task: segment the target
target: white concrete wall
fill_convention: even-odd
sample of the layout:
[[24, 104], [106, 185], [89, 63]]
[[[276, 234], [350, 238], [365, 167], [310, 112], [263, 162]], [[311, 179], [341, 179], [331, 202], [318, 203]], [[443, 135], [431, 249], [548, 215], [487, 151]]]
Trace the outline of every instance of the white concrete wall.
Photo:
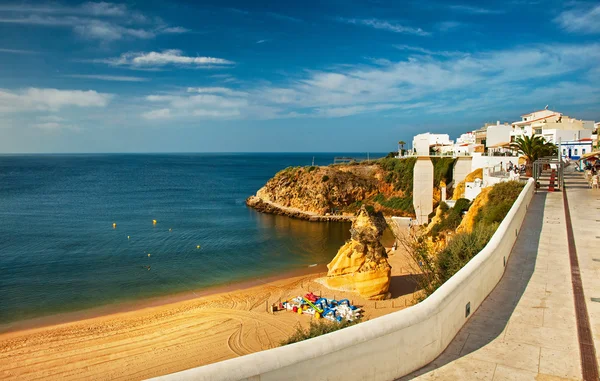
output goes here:
[[471, 168], [471, 164], [472, 158], [470, 157], [458, 157], [454, 165], [453, 172], [453, 179], [455, 186], [460, 182], [462, 182], [468, 174], [472, 172]]
[[487, 130], [486, 147], [493, 147], [496, 145], [504, 143], [509, 143], [511, 140], [511, 135], [512, 127], [509, 125], [497, 125], [493, 126], [489, 126]]
[[546, 140], [555, 144], [558, 144], [559, 139], [564, 142], [569, 141], [575, 141], [586, 138], [591, 138], [592, 132], [591, 130], [582, 129], [580, 130], [571, 130], [549, 129], [544, 129], [542, 134]]
[[414, 152], [418, 155], [429, 155], [429, 136], [425, 134], [420, 134], [422, 135], [416, 135], [413, 139], [412, 143], [413, 151]]
[[497, 284], [504, 272], [504, 262], [509, 256], [534, 191], [533, 182], [531, 179], [486, 247], [463, 268], [426, 300], [412, 307], [393, 313], [335, 332], [305, 341], [220, 362], [156, 378], [154, 380], [254, 380], [258, 381], [281, 380], [392, 380], [418, 369], [432, 361], [444, 350], [468, 319], [465, 315], [465, 305], [470, 302], [472, 314]]
[[481, 181], [477, 183], [475, 182], [465, 182], [464, 198], [468, 199], [468, 200], [472, 201], [480, 194], [482, 189], [483, 179], [480, 179]]
[[415, 210], [416, 220], [416, 224], [421, 225], [428, 222], [428, 216], [433, 210], [433, 197], [434, 167], [429, 157], [419, 157], [416, 162], [413, 171], [413, 206]]
[[472, 155], [471, 168], [471, 172], [479, 168], [482, 168], [498, 166], [501, 162], [503, 168], [506, 168], [506, 164], [510, 161], [515, 165], [518, 161], [518, 157], [493, 156], [484, 156], [480, 153], [473, 153]]

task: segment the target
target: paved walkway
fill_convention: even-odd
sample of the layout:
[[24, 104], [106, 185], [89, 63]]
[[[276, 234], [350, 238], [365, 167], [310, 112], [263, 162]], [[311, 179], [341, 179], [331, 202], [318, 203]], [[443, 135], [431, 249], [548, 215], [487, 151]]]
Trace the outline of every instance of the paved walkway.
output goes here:
[[[444, 352], [429, 365], [400, 380], [577, 380], [582, 378], [581, 364], [576, 322], [562, 192], [549, 193], [539, 193], [534, 196], [523, 226], [508, 262], [506, 272], [498, 285], [482, 304]], [[566, 175], [567, 193], [582, 275], [585, 295], [597, 349], [600, 349], [600, 303], [591, 302], [591, 297], [600, 297], [600, 191], [588, 190], [580, 174]]]
[[600, 190], [596, 189], [591, 190], [581, 174], [565, 174], [565, 180], [567, 184], [567, 193], [579, 263], [588, 313], [596, 352], [596, 359], [600, 364]]

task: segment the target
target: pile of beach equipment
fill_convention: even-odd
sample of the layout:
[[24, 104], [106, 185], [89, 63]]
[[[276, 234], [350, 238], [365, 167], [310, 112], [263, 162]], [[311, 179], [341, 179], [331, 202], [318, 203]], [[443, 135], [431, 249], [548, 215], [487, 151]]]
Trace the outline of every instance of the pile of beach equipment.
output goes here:
[[276, 306], [276, 310], [287, 310], [295, 313], [312, 315], [316, 319], [324, 318], [332, 321], [341, 322], [344, 320], [352, 321], [360, 318], [362, 310], [354, 305], [347, 299], [339, 300], [325, 298], [314, 295], [312, 292], [302, 296], [298, 296], [283, 302]]

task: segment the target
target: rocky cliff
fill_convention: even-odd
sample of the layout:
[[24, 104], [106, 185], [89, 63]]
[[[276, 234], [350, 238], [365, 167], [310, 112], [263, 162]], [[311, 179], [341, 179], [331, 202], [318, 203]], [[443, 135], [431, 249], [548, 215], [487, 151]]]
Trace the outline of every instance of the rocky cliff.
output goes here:
[[380, 242], [381, 237], [387, 225], [385, 219], [381, 213], [369, 212], [367, 207], [362, 206], [352, 225], [351, 231], [351, 239], [342, 246], [332, 261], [327, 265], [328, 269], [326, 284], [330, 288], [356, 292], [366, 298], [379, 300], [387, 298], [391, 277], [391, 268], [387, 260], [387, 255], [385, 249]]
[[[328, 213], [332, 214], [354, 203], [365, 199], [378, 193], [378, 187], [377, 180], [374, 175], [376, 168], [372, 166], [357, 166], [355, 171], [342, 167], [291, 167], [279, 172], [271, 179], [256, 193], [256, 198], [273, 205], [294, 209], [310, 214], [324, 215]], [[256, 204], [256, 199], [252, 198], [248, 204]]]
[[282, 214], [298, 218], [313, 220], [322, 220], [351, 219], [362, 205], [370, 205], [387, 215], [407, 216], [412, 214], [412, 166], [415, 162], [395, 160], [397, 167], [407, 167], [406, 173], [399, 173], [396, 168], [387, 168], [380, 163], [301, 167], [291, 167], [279, 172], [264, 185], [254, 196], [250, 196], [246, 201], [247, 205], [265, 213]]

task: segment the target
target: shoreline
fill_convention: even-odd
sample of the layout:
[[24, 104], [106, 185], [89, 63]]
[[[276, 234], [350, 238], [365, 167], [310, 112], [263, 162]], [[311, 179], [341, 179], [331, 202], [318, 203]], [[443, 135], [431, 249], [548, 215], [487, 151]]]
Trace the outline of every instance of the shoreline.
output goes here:
[[269, 312], [271, 304], [310, 292], [334, 299], [347, 299], [364, 310], [364, 319], [371, 319], [403, 309], [414, 304], [416, 288], [406, 253], [395, 251], [387, 258], [392, 268], [392, 278], [390, 286], [391, 299], [380, 301], [366, 300], [353, 293], [328, 289], [316, 280], [325, 275], [324, 265], [301, 269], [272, 276], [203, 290], [201, 296], [190, 293], [125, 305], [114, 306], [26, 321], [13, 326], [11, 331], [0, 333], [0, 379], [15, 380], [59, 379], [70, 380], [88, 379], [101, 380], [125, 379], [130, 380], [142, 380], [220, 361], [276, 347], [300, 326], [306, 328], [312, 319], [310, 315], [300, 315], [286, 311]]
[[300, 268], [261, 278], [255, 278], [231, 282], [226, 284], [212, 286], [200, 289], [193, 289], [188, 291], [133, 300], [120, 301], [86, 309], [53, 314], [5, 323], [0, 323], [0, 335], [59, 325], [84, 321], [90, 319], [106, 317], [123, 313], [134, 312], [157, 307], [161, 307], [227, 293], [246, 290], [273, 282], [311, 275], [326, 274], [328, 269], [324, 263], [312, 267]]
[[294, 218], [305, 220], [312, 222], [352, 222], [355, 218], [354, 216], [344, 215], [321, 215], [316, 213], [304, 211], [299, 209], [280, 205], [271, 201], [266, 200], [254, 195], [246, 198], [246, 205], [249, 207], [254, 209], [259, 212], [269, 214], [278, 215], [282, 215]]

